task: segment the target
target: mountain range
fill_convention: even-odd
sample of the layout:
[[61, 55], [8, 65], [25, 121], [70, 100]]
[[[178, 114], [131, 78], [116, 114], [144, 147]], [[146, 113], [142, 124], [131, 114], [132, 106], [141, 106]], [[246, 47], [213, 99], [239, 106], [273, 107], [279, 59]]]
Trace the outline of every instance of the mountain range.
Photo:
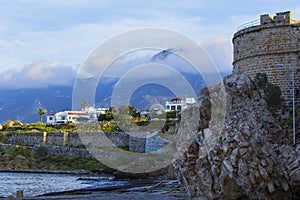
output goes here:
[[[18, 120], [24, 123], [30, 123], [38, 121], [39, 119], [37, 112], [40, 107], [44, 108], [48, 114], [66, 110], [72, 110], [72, 98], [73, 86], [56, 86], [52, 85], [44, 88], [11, 89], [0, 89], [0, 123], [3, 123], [10, 119], [13, 120]], [[129, 103], [141, 110], [149, 109], [154, 104], [160, 104], [163, 106], [165, 101], [175, 97], [175, 94], [167, 88], [161, 85], [152, 83], [141, 86], [135, 90], [130, 99]], [[111, 98], [114, 87], [119, 80], [119, 78], [113, 77], [104, 77], [105, 81], [100, 81], [96, 91], [95, 102], [95, 107], [111, 107]], [[183, 71], [181, 73], [190, 84], [197, 95], [199, 95], [200, 90], [207, 85], [199, 74]], [[175, 59], [175, 61], [169, 58], [172, 53], [168, 50], [164, 50], [149, 58], [147, 62], [154, 62], [163, 63], [168, 57], [168, 62], [178, 63]], [[224, 73], [220, 76], [224, 76], [229, 73]], [[181, 61], [180, 65], [185, 65]], [[43, 121], [45, 121], [45, 117], [43, 117]]]

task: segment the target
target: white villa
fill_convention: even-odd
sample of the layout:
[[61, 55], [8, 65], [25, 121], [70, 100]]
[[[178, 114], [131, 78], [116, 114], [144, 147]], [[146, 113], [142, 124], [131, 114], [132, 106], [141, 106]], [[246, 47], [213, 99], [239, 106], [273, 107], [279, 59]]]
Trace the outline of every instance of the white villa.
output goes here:
[[95, 108], [91, 106], [91, 107], [86, 108], [84, 111], [65, 111], [49, 114], [47, 114], [47, 119], [46, 121], [47, 123], [56, 125], [57, 124], [73, 123], [80, 122], [96, 122], [101, 113], [102, 114], [103, 114], [109, 109], [105, 108]]
[[166, 112], [171, 111], [180, 111], [185, 109], [189, 106], [187, 105], [191, 105], [195, 103], [196, 103], [196, 99], [194, 98], [184, 98], [176, 97], [170, 100], [165, 102], [165, 110]]
[[87, 108], [86, 108], [84, 112], [85, 112], [85, 113], [88, 117], [90, 120], [90, 121], [94, 122], [98, 120], [98, 118], [100, 115], [101, 114], [106, 114], [104, 113], [110, 109], [106, 108], [95, 108], [91, 106]]

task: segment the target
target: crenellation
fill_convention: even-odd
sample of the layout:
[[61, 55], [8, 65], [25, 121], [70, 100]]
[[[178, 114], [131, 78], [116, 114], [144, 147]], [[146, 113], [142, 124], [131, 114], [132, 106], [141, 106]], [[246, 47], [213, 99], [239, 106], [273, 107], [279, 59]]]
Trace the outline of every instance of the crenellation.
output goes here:
[[292, 12], [289, 11], [285, 12], [277, 13], [275, 17], [274, 15], [274, 23], [277, 25], [275, 26], [291, 25], [292, 23]]
[[269, 14], [264, 14], [266, 15], [261, 15], [260, 18], [260, 24], [264, 26], [267, 26], [269, 24], [273, 24], [274, 22], [274, 21], [273, 17]]

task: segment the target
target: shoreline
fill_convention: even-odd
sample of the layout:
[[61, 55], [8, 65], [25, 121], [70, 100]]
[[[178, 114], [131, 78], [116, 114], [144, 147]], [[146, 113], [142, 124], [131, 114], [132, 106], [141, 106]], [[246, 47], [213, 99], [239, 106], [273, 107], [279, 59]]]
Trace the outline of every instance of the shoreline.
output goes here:
[[[128, 181], [125, 185], [112, 185], [102, 186], [95, 184], [94, 187], [90, 187], [78, 189], [61, 191], [46, 193], [35, 196], [25, 196], [16, 199], [29, 200], [43, 200], [52, 199], [60, 200], [86, 199], [95, 200], [99, 199], [103, 200], [120, 199], [127, 199], [138, 200], [142, 199], [149, 200], [163, 199], [168, 200], [183, 200], [188, 199], [187, 193], [183, 189], [178, 180], [165, 179], [157, 178], [152, 179], [141, 179], [137, 180], [127, 179], [115, 179], [115, 181], [121, 180]], [[29, 173], [52, 174], [66, 174], [85, 175], [96, 174], [91, 172], [56, 170], [45, 170], [41, 169], [37, 170], [31, 169], [32, 170], [24, 169], [0, 169], [0, 173], [6, 173], [4, 172], [15, 173]], [[102, 180], [95, 178], [95, 179], [83, 178], [82, 180], [94, 181], [97, 182]], [[0, 199], [5, 200], [9, 197], [2, 197], [1, 195]]]
[[187, 194], [183, 189], [179, 183], [179, 181], [173, 180], [151, 180], [153, 181], [145, 180], [131, 180], [127, 185], [119, 186], [96, 187], [94, 188], [85, 188], [73, 190], [48, 193], [36, 196], [27, 196], [17, 199], [28, 200], [54, 200], [52, 199], [61, 200], [82, 200], [80, 199], [97, 200], [126, 199], [137, 200], [155, 200], [159, 199], [170, 200], [188, 200], [189, 198]]
[[0, 169], [0, 173], [29, 173], [40, 174], [62, 174], [79, 175], [87, 175], [98, 174], [89, 171], [81, 170], [58, 170], [40, 169]]

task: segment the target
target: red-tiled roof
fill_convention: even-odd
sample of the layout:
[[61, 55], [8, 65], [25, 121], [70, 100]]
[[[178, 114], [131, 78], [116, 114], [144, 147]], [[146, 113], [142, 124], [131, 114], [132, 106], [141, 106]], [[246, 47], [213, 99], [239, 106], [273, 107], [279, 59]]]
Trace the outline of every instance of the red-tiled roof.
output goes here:
[[85, 113], [81, 112], [67, 112], [68, 115], [87, 115]]

